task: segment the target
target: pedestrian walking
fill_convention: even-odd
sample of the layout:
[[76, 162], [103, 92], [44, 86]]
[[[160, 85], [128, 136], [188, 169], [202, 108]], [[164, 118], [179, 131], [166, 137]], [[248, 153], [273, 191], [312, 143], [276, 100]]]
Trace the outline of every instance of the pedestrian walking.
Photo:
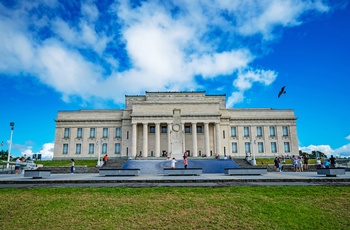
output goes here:
[[74, 159], [71, 159], [71, 173], [72, 175], [75, 171], [75, 163]]

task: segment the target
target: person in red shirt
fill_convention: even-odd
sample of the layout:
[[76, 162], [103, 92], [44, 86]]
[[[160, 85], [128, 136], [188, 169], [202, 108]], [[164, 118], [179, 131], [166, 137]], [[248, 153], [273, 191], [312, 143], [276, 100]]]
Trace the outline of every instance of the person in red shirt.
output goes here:
[[106, 154], [103, 158], [103, 166], [106, 166], [107, 164], [108, 159], [108, 155]]

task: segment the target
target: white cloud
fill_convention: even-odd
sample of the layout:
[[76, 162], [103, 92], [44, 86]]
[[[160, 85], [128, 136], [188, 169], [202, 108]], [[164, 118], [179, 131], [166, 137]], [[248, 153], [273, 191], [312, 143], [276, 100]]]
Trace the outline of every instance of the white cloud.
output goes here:
[[34, 153], [35, 154], [41, 154], [41, 158], [45, 160], [51, 160], [53, 157], [54, 148], [54, 144], [52, 143], [45, 143], [42, 147], [40, 151], [38, 152], [33, 152], [31, 146], [28, 146], [27, 149], [26, 149], [21, 152], [22, 156], [26, 155], [28, 157], [32, 157]]
[[289, 27], [296, 26], [301, 24], [300, 16], [307, 11], [312, 11], [324, 12], [328, 11], [328, 7], [323, 4], [321, 0], [317, 1], [285, 0], [287, 1], [273, 0], [271, 1], [241, 1], [239, 6], [235, 10], [238, 22], [238, 31], [245, 35], [262, 34], [264, 39], [272, 39], [274, 36], [273, 32], [276, 27]]
[[310, 153], [313, 151], [318, 151], [322, 152], [328, 156], [326, 157], [330, 157], [330, 155], [344, 157], [350, 157], [350, 143], [339, 148], [333, 150], [329, 145], [310, 145], [306, 147], [299, 147], [300, 150], [304, 152]]
[[[231, 81], [234, 86], [228, 99], [229, 107], [244, 100], [244, 92], [250, 89], [254, 83], [260, 83], [267, 86], [276, 80], [277, 74], [274, 70], [254, 69], [251, 65], [258, 55], [264, 55], [251, 49], [249, 43], [241, 42], [248, 36], [262, 35], [262, 39], [256, 41], [258, 45], [274, 38], [276, 28], [296, 26], [302, 23], [301, 16], [311, 11], [324, 13], [330, 9], [319, 0], [311, 1], [281, 1], [273, 0], [266, 3], [258, 0], [244, 1], [224, 1], [220, 0], [202, 1], [183, 1], [167, 2], [151, 0], [142, 2], [138, 7], [131, 7], [127, 1], [114, 4], [101, 13], [99, 8], [91, 1], [83, 3], [74, 21], [62, 16], [56, 9], [65, 9], [65, 3], [53, 1], [39, 1], [34, 3], [20, 2], [17, 8], [11, 9], [0, 4], [0, 54], [0, 73], [16, 75], [22, 73], [39, 78], [41, 82], [61, 93], [63, 100], [68, 102], [71, 97], [77, 96], [88, 102], [104, 100], [112, 100], [117, 103], [123, 103], [125, 94], [141, 93], [145, 91], [183, 90], [193, 90], [202, 89], [203, 85], [195, 80], [199, 76], [203, 81], [212, 80], [216, 88], [222, 87], [219, 77], [223, 76]], [[42, 10], [38, 13], [28, 10], [40, 7], [43, 4], [51, 9], [55, 16]], [[122, 60], [127, 60], [125, 66], [121, 66]], [[38, 31], [47, 31], [44, 35]]]
[[238, 73], [238, 77], [234, 80], [233, 84], [238, 90], [238, 92], [233, 92], [231, 96], [229, 96], [227, 104], [228, 107], [232, 107], [233, 105], [243, 101], [244, 99], [244, 92], [252, 87], [253, 83], [257, 82], [265, 85], [266, 86], [270, 85], [276, 79], [277, 75], [278, 74], [274, 71], [268, 70], [262, 70], [259, 69], [255, 70], [241, 71]]
[[345, 136], [345, 139], [350, 140], [350, 136], [349, 134], [346, 138]]

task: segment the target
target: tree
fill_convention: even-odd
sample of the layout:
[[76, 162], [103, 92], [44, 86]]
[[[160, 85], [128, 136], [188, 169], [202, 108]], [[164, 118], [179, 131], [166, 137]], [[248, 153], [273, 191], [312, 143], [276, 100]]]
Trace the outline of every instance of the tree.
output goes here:
[[4, 151], [5, 150], [1, 150], [0, 153], [0, 160], [7, 160], [8, 156], [8, 150]]

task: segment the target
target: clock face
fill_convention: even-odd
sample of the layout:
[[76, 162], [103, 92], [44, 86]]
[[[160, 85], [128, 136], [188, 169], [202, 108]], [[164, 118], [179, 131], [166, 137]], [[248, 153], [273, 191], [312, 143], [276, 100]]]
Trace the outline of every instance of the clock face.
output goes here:
[[180, 131], [180, 125], [178, 124], [174, 124], [172, 127], [173, 131], [176, 132]]

